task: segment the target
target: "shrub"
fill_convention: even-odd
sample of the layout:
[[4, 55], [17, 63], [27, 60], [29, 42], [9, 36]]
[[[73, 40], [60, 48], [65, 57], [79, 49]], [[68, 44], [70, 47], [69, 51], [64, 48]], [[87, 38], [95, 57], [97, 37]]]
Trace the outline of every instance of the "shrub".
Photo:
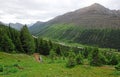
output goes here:
[[14, 67], [18, 67], [20, 65], [16, 64], [13, 64]]
[[117, 65], [119, 62], [118, 58], [114, 53], [110, 59], [109, 64], [112, 65]]
[[119, 64], [114, 67], [119, 71], [120, 71], [120, 62]]
[[93, 52], [91, 53], [90, 60], [90, 65], [96, 66], [100, 66], [107, 63], [107, 61], [105, 57], [102, 53], [99, 52], [98, 48], [94, 48]]
[[17, 68], [12, 65], [6, 65], [5, 67], [4, 65], [4, 70], [3, 74], [6, 75], [11, 73], [15, 73], [19, 70]]
[[74, 67], [76, 64], [75, 57], [75, 53], [73, 52], [69, 52], [68, 58], [68, 62], [66, 64], [67, 67]]
[[56, 54], [54, 50], [51, 50], [50, 53], [50, 55], [49, 55], [52, 61], [54, 61], [54, 60], [56, 56]]
[[83, 64], [83, 58], [81, 54], [78, 54], [76, 57], [76, 64], [77, 64], [80, 65], [78, 64]]
[[91, 47], [85, 47], [84, 49], [83, 56], [84, 54], [84, 58], [88, 58], [89, 54], [91, 53], [92, 49]]
[[0, 64], [0, 72], [3, 72], [3, 65]]

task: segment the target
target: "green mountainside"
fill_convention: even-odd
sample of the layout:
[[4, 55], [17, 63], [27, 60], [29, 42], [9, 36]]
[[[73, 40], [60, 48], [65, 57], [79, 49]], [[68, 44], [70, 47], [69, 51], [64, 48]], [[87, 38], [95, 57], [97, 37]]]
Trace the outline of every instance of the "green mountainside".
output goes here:
[[67, 13], [63, 15], [61, 15], [47, 22], [42, 23], [36, 23], [37, 25], [34, 24], [33, 26], [29, 28], [30, 32], [34, 35], [38, 36], [45, 37], [53, 39], [64, 40], [68, 40], [72, 42], [77, 42], [77, 43], [93, 45], [102, 47], [106, 47], [120, 49], [120, 15], [120, 11], [115, 10], [111, 10], [106, 8], [103, 6], [99, 4], [96, 3], [92, 5], [81, 9], [79, 9], [75, 11]]

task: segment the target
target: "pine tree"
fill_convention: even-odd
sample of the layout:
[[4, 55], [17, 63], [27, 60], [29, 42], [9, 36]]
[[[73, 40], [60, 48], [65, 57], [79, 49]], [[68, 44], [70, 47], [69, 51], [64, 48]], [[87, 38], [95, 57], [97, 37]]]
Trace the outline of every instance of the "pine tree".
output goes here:
[[49, 43], [47, 41], [43, 41], [43, 46], [42, 44], [43, 52], [42, 54], [45, 55], [49, 55], [50, 49]]
[[53, 50], [51, 50], [50, 53], [50, 55], [49, 55], [52, 61], [53, 62], [54, 62], [56, 55], [55, 51]]
[[24, 50], [23, 50], [20, 38], [20, 32], [18, 32], [18, 31], [14, 29], [9, 26], [9, 28], [8, 32], [9, 30], [8, 34], [15, 46], [15, 51], [20, 52], [24, 52]]
[[70, 51], [68, 57], [68, 61], [66, 65], [68, 67], [74, 67], [76, 64], [75, 57], [75, 53], [72, 51]]
[[118, 57], [114, 54], [112, 54], [112, 55], [109, 62], [110, 65], [117, 65], [119, 62]]
[[76, 64], [79, 64], [77, 65], [82, 64], [83, 64], [83, 58], [81, 54], [79, 53], [76, 57]]
[[53, 48], [53, 44], [51, 40], [49, 40], [49, 45], [51, 50]]
[[120, 71], [120, 63], [118, 63], [115, 67], [116, 70]]
[[90, 65], [96, 66], [100, 66], [107, 63], [107, 61], [104, 55], [101, 55], [103, 54], [99, 52], [98, 48], [94, 48], [93, 52], [91, 53], [90, 60]]
[[35, 44], [34, 40], [32, 36], [29, 32], [27, 26], [26, 25], [22, 27], [24, 28], [22, 28], [20, 33], [22, 34], [20, 36], [23, 49], [25, 52], [26, 53], [34, 53], [35, 51]]
[[4, 32], [1, 28], [0, 31], [0, 50], [7, 52], [11, 52], [14, 51], [15, 46], [14, 45], [12, 42], [12, 40], [7, 36], [6, 32]]
[[57, 55], [61, 55], [62, 54], [60, 46], [59, 45], [56, 49], [56, 51]]

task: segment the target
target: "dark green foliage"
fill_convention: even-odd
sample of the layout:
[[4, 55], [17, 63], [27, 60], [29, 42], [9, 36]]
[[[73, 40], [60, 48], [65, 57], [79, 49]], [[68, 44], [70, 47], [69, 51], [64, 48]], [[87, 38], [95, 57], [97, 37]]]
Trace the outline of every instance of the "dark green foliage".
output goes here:
[[115, 66], [116, 70], [120, 71], [120, 62], [119, 64]]
[[12, 52], [13, 51], [15, 47], [12, 41], [7, 35], [4, 31], [4, 34], [1, 28], [0, 31], [0, 50], [7, 52]]
[[56, 49], [56, 51], [57, 55], [61, 55], [62, 53], [60, 46], [59, 45]]
[[86, 59], [87, 57], [88, 59], [89, 54], [91, 53], [92, 49], [91, 47], [85, 47], [83, 52], [82, 53]]
[[0, 64], [0, 72], [3, 72], [3, 65]]
[[47, 41], [49, 42], [50, 49], [54, 48], [53, 47], [53, 44], [51, 40]]
[[84, 30], [79, 37], [74, 40], [80, 43], [92, 45], [103, 47], [116, 48], [116, 49], [120, 48], [120, 42], [119, 44], [120, 40], [119, 41], [120, 38], [120, 29], [91, 29], [87, 30]]
[[8, 75], [9, 74], [18, 72], [18, 68], [14, 67], [16, 66], [10, 65], [4, 65], [4, 70], [3, 75]]
[[90, 65], [96, 66], [100, 66], [106, 64], [107, 62], [107, 61], [104, 55], [101, 55], [103, 54], [99, 52], [98, 48], [94, 48], [93, 52], [91, 53], [90, 60]]
[[83, 58], [81, 54], [79, 53], [76, 57], [76, 64], [79, 64], [77, 65], [82, 64], [83, 64]]
[[57, 55], [56, 54], [54, 50], [51, 50], [50, 53], [50, 55], [49, 55], [52, 61], [54, 61]]
[[50, 49], [50, 47], [48, 41], [43, 41], [41, 54], [45, 55], [49, 55]]
[[34, 53], [35, 51], [35, 45], [34, 40], [32, 36], [29, 32], [27, 26], [26, 25], [22, 27], [24, 28], [22, 28], [20, 33], [22, 34], [20, 36], [23, 49], [25, 52], [26, 53]]
[[36, 52], [37, 52], [44, 55], [49, 55], [49, 53], [51, 49], [50, 45], [48, 41], [44, 40], [41, 38], [37, 38], [35, 39], [36, 47]]
[[8, 34], [10, 38], [14, 44], [15, 46], [15, 51], [19, 52], [23, 52], [23, 50], [20, 38], [20, 32], [18, 32], [18, 31], [14, 29], [9, 26], [9, 32], [8, 33], [10, 34]]
[[113, 65], [117, 65], [119, 62], [118, 57], [114, 54], [111, 55], [111, 56], [108, 64]]
[[41, 39], [39, 38], [35, 38], [35, 52], [40, 53], [42, 44], [41, 41]]
[[[11, 49], [13, 51], [13, 50], [17, 52], [23, 52], [23, 49], [21, 44], [21, 41], [20, 41], [20, 32], [17, 31], [18, 31], [10, 27], [10, 26], [9, 27], [4, 25], [0, 24], [0, 39], [2, 42], [0, 43], [0, 45], [3, 45], [1, 46], [2, 49], [1, 50], [6, 51], [5, 48], [3, 47], [2, 46], [6, 46], [4, 45], [5, 44], [5, 40], [7, 40], [6, 43], [7, 44], [6, 47], [8, 47], [7, 45], [9, 45], [9, 47], [11, 47], [9, 52], [11, 52]], [[8, 49], [7, 51], [9, 50], [9, 48]], [[2, 44], [4, 42], [4, 44]], [[4, 39], [4, 38], [6, 38]], [[8, 41], [8, 42], [7, 42]], [[10, 44], [10, 45], [9, 44]]]
[[[64, 40], [70, 42], [74, 42], [82, 44], [92, 45], [95, 46], [104, 47], [111, 48], [120, 49], [120, 29], [112, 28], [88, 28], [88, 29], [84, 27], [81, 28], [81, 26], [85, 26], [86, 25], [81, 25], [65, 24], [54, 24], [48, 27], [46, 27], [39, 32], [34, 34], [37, 35], [44, 37], [55, 39]], [[93, 26], [95, 25], [90, 25]], [[108, 26], [110, 26], [109, 24]]]
[[75, 66], [76, 64], [75, 57], [75, 53], [72, 51], [70, 51], [68, 56], [68, 60], [66, 64], [67, 67], [71, 67], [70, 68]]

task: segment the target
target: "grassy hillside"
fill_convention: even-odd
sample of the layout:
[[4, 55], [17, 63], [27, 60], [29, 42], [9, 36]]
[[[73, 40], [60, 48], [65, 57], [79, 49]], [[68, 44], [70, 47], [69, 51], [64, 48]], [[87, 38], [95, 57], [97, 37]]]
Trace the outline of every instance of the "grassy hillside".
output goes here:
[[34, 24], [29, 30], [34, 35], [43, 36], [41, 37], [46, 37], [59, 40], [66, 40], [83, 44], [95, 45], [96, 46], [112, 48], [120, 49], [120, 30], [120, 12], [116, 10], [111, 10], [99, 4], [96, 3], [90, 6], [73, 11], [66, 13], [62, 15], [60, 15], [48, 21], [43, 23], [44, 24], [38, 23]]
[[[0, 65], [3, 65], [4, 67], [4, 71], [2, 72], [0, 72], [0, 77], [120, 77], [120, 72], [116, 71], [112, 66], [93, 67], [86, 64], [82, 65], [75, 66], [74, 68], [66, 68], [65, 66], [65, 62], [67, 61], [60, 59], [62, 58], [56, 59], [54, 63], [51, 63], [51, 60], [49, 58], [42, 56], [43, 60], [43, 63], [39, 63], [35, 61], [34, 57], [31, 54], [31, 56], [23, 54], [11, 54], [0, 52]], [[17, 65], [19, 65], [20, 68], [14, 67]]]
[[52, 25], [43, 29], [39, 32], [34, 34], [33, 32], [33, 34], [37, 36], [50, 38], [52, 39], [63, 40], [61, 41], [65, 40], [63, 41], [75, 42], [81, 44], [95, 45], [96, 46], [103, 47], [114, 48], [119, 49], [120, 47], [120, 42], [119, 44], [120, 40], [119, 41], [120, 37], [120, 29], [113, 29], [109, 28], [105, 29], [100, 29], [96, 28], [92, 29], [93, 28], [88, 28], [77, 26], [73, 24], [56, 24]]

